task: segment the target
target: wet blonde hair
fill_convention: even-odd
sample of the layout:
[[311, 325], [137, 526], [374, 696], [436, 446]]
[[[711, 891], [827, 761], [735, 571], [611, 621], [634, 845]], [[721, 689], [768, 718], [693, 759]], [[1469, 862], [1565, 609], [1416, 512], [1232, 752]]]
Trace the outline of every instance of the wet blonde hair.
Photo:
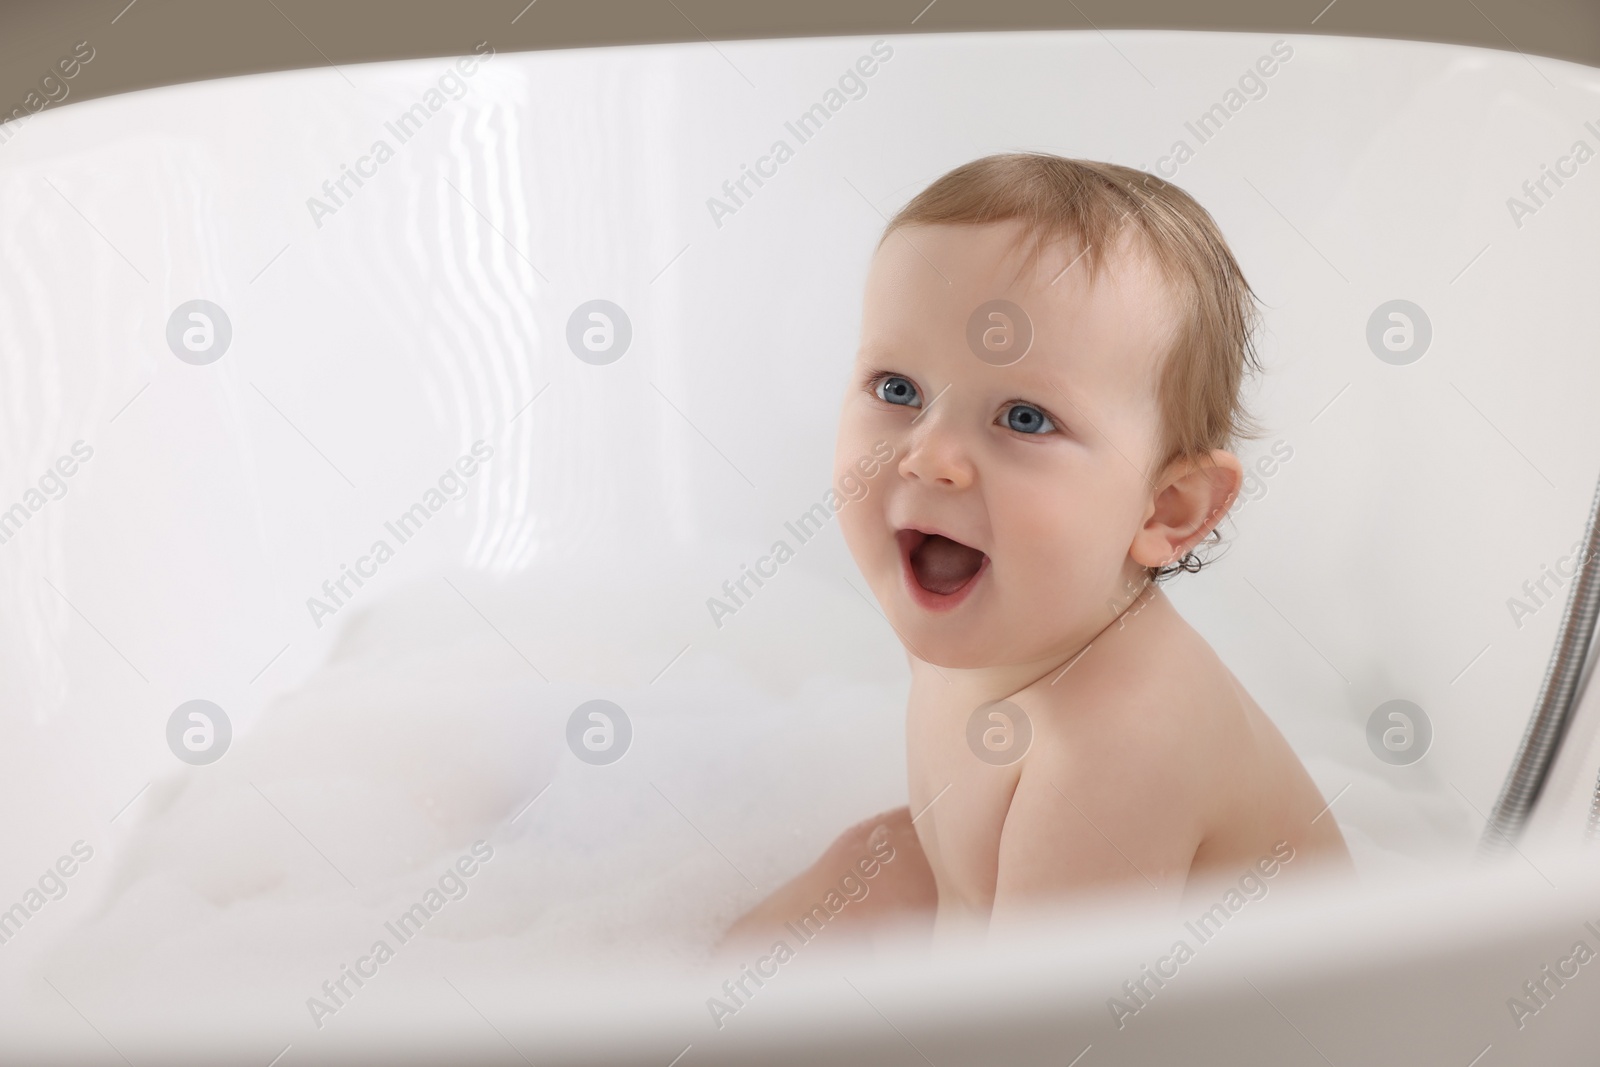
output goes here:
[[[1152, 174], [1119, 165], [1039, 153], [1005, 153], [974, 160], [945, 173], [905, 205], [888, 223], [877, 247], [901, 227], [926, 224], [983, 224], [1021, 218], [1033, 238], [1024, 268], [1034, 265], [1041, 250], [1062, 238], [1077, 241], [1092, 282], [1118, 247], [1123, 230], [1130, 225], [1171, 286], [1179, 322], [1156, 383], [1161, 425], [1154, 475], [1178, 458], [1201, 456], [1216, 448], [1232, 450], [1235, 440], [1260, 438], [1262, 430], [1244, 407], [1239, 393], [1246, 373], [1262, 371], [1253, 336], [1260, 319], [1257, 299], [1210, 214], [1179, 187]], [[1153, 580], [1201, 569], [1205, 562], [1193, 550], [1166, 568], [1148, 568]], [[1207, 539], [1221, 539], [1215, 527]]]

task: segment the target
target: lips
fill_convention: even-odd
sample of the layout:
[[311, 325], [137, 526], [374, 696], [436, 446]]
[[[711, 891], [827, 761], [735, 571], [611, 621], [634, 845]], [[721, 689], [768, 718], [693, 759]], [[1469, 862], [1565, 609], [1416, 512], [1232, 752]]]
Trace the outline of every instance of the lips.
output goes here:
[[914, 597], [925, 607], [935, 610], [952, 608], [967, 596], [987, 567], [988, 557], [981, 551], [942, 534], [908, 528], [897, 531], [895, 536], [900, 549], [908, 586]]

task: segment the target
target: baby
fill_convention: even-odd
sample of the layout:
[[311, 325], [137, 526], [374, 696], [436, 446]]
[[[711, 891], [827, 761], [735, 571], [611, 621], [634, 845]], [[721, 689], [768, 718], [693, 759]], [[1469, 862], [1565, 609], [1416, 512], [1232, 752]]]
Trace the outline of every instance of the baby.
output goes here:
[[1246, 370], [1260, 370], [1252, 342], [1256, 299], [1209, 214], [1178, 187], [1132, 168], [1031, 153], [992, 156], [955, 168], [916, 197], [888, 224], [867, 277], [861, 339], [837, 434], [836, 474], [855, 473], [860, 458], [893, 453], [866, 495], [838, 513], [848, 547], [907, 653], [912, 678], [906, 714], [909, 805], [851, 828], [816, 864], [736, 923], [728, 939], [756, 938], [799, 910], [887, 831], [899, 854], [850, 918], [858, 926], [893, 915], [930, 915], [935, 934], [982, 928], [1068, 894], [1129, 889], [1177, 907], [1186, 889], [1260, 865], [1350, 870], [1349, 854], [1326, 802], [1281, 734], [1201, 636], [1178, 614], [1158, 582], [1203, 565], [1193, 550], [1227, 514], [1242, 482], [1242, 464], [1227, 448], [1237, 436], [1256, 437], [1238, 396]]

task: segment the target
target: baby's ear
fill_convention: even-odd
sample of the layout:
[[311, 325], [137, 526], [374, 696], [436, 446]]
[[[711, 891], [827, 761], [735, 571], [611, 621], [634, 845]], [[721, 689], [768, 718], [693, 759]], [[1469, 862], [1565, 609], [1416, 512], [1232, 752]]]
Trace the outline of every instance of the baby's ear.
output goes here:
[[1242, 480], [1242, 464], [1231, 452], [1218, 449], [1205, 454], [1174, 460], [1157, 479], [1144, 524], [1137, 534], [1130, 549], [1130, 557], [1144, 567], [1159, 567], [1175, 562], [1202, 540], [1224, 517], [1236, 499]]

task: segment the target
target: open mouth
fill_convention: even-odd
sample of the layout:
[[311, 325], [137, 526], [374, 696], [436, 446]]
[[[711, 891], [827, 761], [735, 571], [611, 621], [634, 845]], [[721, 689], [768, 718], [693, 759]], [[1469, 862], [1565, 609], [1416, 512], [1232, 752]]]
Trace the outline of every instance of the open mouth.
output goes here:
[[897, 531], [896, 538], [900, 548], [908, 583], [917, 599], [927, 608], [952, 608], [969, 592], [987, 566], [988, 558], [983, 552], [945, 536], [908, 528]]

